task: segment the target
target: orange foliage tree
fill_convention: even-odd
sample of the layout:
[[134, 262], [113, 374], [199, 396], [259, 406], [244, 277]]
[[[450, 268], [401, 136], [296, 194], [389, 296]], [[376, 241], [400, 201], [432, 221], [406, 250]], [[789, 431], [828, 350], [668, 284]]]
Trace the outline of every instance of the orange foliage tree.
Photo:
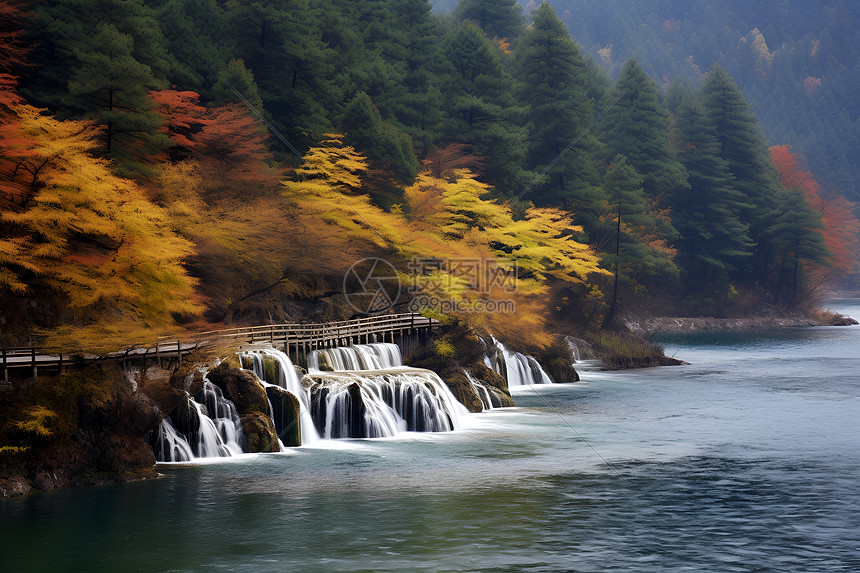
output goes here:
[[102, 351], [114, 349], [133, 343], [150, 341], [176, 328], [175, 316], [199, 312], [194, 293], [195, 282], [186, 273], [182, 260], [191, 252], [191, 244], [174, 233], [166, 212], [149, 201], [137, 184], [111, 174], [108, 163], [92, 155], [99, 132], [91, 121], [60, 121], [29, 105], [17, 104], [8, 109], [15, 113], [23, 135], [34, 142], [31, 161], [39, 166], [33, 195], [22, 210], [3, 213], [3, 233], [0, 237], [0, 287], [43, 304], [52, 299], [58, 310], [57, 321], [44, 333], [46, 346]]
[[822, 190], [812, 173], [802, 166], [802, 156], [791, 151], [791, 145], [771, 146], [771, 159], [779, 171], [781, 184], [788, 189], [800, 189], [809, 205], [821, 214], [824, 227], [822, 231], [826, 245], [830, 253], [828, 257], [829, 269], [819, 266], [814, 273], [819, 283], [857, 271], [860, 266], [860, 222], [853, 214], [854, 204], [837, 192]]

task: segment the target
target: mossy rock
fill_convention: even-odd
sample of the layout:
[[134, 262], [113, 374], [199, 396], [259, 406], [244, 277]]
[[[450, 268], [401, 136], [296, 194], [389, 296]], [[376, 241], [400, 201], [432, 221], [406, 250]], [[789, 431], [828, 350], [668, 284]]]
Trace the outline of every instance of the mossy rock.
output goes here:
[[473, 378], [487, 388], [490, 394], [493, 407], [513, 407], [514, 403], [507, 385], [507, 381], [500, 375], [487, 367], [485, 364], [478, 362], [469, 366], [469, 371]]
[[240, 416], [257, 412], [269, 416], [269, 405], [265, 389], [253, 372], [235, 367], [226, 362], [221, 362], [217, 367], [209, 371], [207, 377], [210, 381], [221, 389], [225, 397], [234, 403]]
[[266, 392], [272, 406], [273, 420], [277, 434], [285, 447], [296, 447], [301, 446], [300, 402], [298, 398], [286, 390], [276, 386], [266, 386]]
[[546, 371], [556, 383], [571, 383], [580, 381], [580, 378], [577, 372], [573, 366], [563, 359], [559, 358], [555, 358], [548, 363], [546, 367]]
[[274, 425], [269, 417], [258, 412], [255, 412], [241, 417], [241, 422], [243, 431], [245, 438], [245, 451], [249, 453], [272, 452], [276, 452], [280, 451], [277, 435]]
[[329, 363], [327, 355], [321, 352], [318, 355], [318, 365], [320, 371], [334, 371], [334, 369]]
[[461, 403], [472, 413], [478, 413], [484, 410], [483, 404], [480, 398], [463, 372], [456, 372], [449, 375], [445, 378], [445, 382], [457, 400]]
[[277, 360], [273, 356], [267, 355], [263, 355], [263, 375], [265, 381], [271, 384], [278, 384], [280, 366]]

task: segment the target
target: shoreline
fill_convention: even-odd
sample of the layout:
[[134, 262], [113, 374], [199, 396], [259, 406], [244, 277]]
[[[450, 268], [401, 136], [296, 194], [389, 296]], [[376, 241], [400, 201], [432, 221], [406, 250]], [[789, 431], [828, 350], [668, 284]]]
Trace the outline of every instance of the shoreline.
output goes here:
[[823, 313], [819, 316], [759, 316], [739, 318], [691, 317], [654, 317], [630, 318], [625, 320], [626, 326], [633, 332], [646, 336], [658, 334], [680, 334], [696, 332], [736, 332], [756, 330], [777, 330], [824, 326], [851, 326], [859, 323], [853, 318], [839, 314]]

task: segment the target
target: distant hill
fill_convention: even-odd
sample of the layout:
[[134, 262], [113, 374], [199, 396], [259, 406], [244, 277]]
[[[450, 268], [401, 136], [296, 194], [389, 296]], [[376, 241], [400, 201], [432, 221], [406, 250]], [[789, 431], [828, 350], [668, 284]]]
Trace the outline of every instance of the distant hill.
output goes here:
[[[858, 23], [858, 4], [853, 0], [676, 0], [551, 0], [553, 6], [574, 37], [614, 78], [624, 61], [635, 55], [647, 72], [664, 85], [676, 79], [694, 83], [717, 61], [731, 74], [752, 106], [771, 145], [788, 144], [807, 158], [810, 167], [827, 186], [839, 188], [855, 203], [860, 202], [860, 53], [860, 27]], [[457, 3], [451, 0], [435, 0], [437, 10], [442, 11]], [[519, 0], [526, 12], [536, 7], [540, 2]]]

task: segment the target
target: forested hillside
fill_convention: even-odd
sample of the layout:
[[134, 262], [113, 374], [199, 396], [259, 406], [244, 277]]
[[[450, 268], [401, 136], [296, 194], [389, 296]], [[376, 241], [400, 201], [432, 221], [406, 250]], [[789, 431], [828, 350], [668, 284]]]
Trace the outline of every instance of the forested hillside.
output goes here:
[[[678, 80], [697, 85], [713, 64], [719, 63], [735, 80], [761, 122], [766, 139], [773, 145], [789, 145], [805, 156], [811, 169], [819, 175], [825, 189], [835, 189], [847, 194], [856, 204], [860, 198], [860, 70], [860, 28], [856, 3], [849, 0], [824, 0], [813, 2], [801, 0], [756, 1], [742, 0], [655, 0], [608, 2], [601, 0], [555, 0], [551, 3], [577, 42], [615, 78], [628, 58], [636, 56], [645, 70], [663, 87]], [[539, 2], [520, 0], [526, 11], [536, 8]]]
[[[215, 0], [44, 0], [27, 4], [0, 0], [0, 192], [0, 289], [4, 340], [107, 349], [177, 331], [238, 322], [325, 320], [354, 314], [343, 294], [344, 275], [361, 258], [378, 257], [393, 265], [405, 287], [393, 308], [406, 309], [412, 297], [457, 302], [453, 315], [479, 330], [535, 346], [548, 345], [551, 330], [594, 329], [614, 324], [618, 314], [643, 311], [725, 315], [804, 305], [828, 282], [857, 269], [858, 225], [847, 200], [827, 186], [818, 186], [791, 148], [771, 150], [742, 91], [723, 67], [715, 63], [698, 84], [655, 80], [645, 59], [626, 59], [610, 77], [570, 36], [563, 21], [567, 14], [544, 3], [525, 14], [514, 0], [462, 0], [449, 15], [433, 15], [429, 0], [220, 2]], [[477, 261], [493, 288], [478, 283], [462, 263]], [[514, 302], [517, 312], [483, 312], [499, 300]], [[595, 33], [607, 22], [593, 21]]]

